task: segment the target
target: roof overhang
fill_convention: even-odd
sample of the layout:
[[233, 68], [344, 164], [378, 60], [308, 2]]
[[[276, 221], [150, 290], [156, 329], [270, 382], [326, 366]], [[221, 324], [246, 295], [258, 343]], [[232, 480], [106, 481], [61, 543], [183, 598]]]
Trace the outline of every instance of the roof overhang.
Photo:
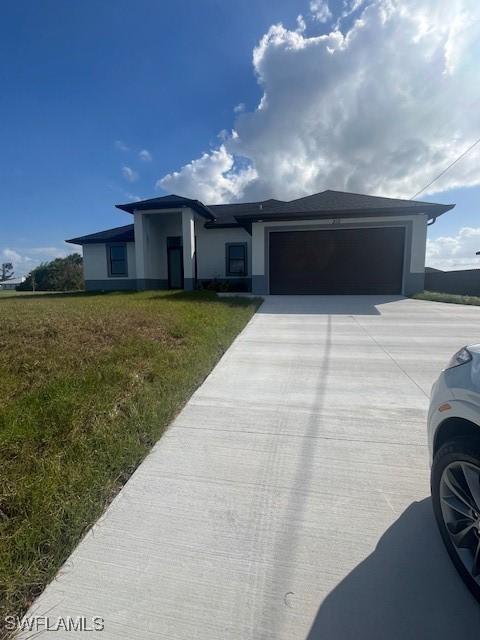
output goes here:
[[429, 220], [435, 219], [444, 213], [454, 208], [453, 204], [444, 205], [432, 203], [421, 208], [417, 206], [367, 209], [334, 209], [317, 211], [299, 212], [292, 211], [288, 212], [268, 213], [260, 211], [256, 214], [240, 215], [234, 217], [238, 223], [243, 226], [257, 222], [282, 221], [321, 219], [332, 219], [386, 217], [391, 217], [411, 215], [427, 215]]
[[120, 242], [134, 242], [134, 225], [130, 224], [125, 226], [111, 229], [66, 240], [64, 242], [79, 245]]
[[155, 198], [141, 201], [115, 205], [119, 209], [132, 214], [136, 211], [154, 211], [158, 210], [190, 208], [206, 219], [211, 221], [215, 220], [215, 217], [209, 208], [199, 200], [190, 199], [177, 196]]

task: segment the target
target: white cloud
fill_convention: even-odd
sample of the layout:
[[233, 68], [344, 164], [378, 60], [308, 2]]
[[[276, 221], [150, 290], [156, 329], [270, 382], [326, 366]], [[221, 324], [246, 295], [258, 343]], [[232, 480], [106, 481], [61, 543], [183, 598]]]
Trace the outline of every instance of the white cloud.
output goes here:
[[7, 248], [2, 251], [3, 258], [6, 260], [15, 264], [22, 260], [22, 256], [17, 252], [16, 251], [9, 248]]
[[243, 103], [239, 103], [233, 108], [234, 113], [241, 113], [245, 111], [245, 104]]
[[196, 198], [209, 203], [236, 200], [241, 196], [249, 182], [256, 179], [257, 175], [254, 169], [248, 165], [241, 167], [235, 167], [235, 159], [232, 154], [228, 153], [223, 143], [219, 148], [208, 153], [204, 153], [201, 157], [187, 164], [178, 172], [174, 172], [165, 176], [157, 182], [157, 186], [169, 192], [175, 192], [186, 197]]
[[302, 32], [306, 31], [307, 27], [307, 24], [302, 14], [299, 14], [296, 19], [297, 25], [297, 31]]
[[54, 256], [59, 257], [64, 254], [63, 253], [62, 251], [55, 247], [49, 246], [45, 247], [34, 247], [29, 249], [29, 253], [32, 255], [42, 255], [46, 254], [51, 255], [56, 255]]
[[[329, 188], [408, 198], [434, 178], [474, 141], [480, 132], [480, 83], [478, 79], [478, 62], [480, 51], [480, 4], [475, 0], [372, 0], [368, 3], [355, 0], [345, 4], [343, 15], [331, 17], [336, 21], [355, 10], [355, 19], [348, 30], [339, 28], [327, 34], [311, 36], [305, 31], [273, 24], [253, 51], [254, 70], [263, 95], [255, 111], [236, 113], [233, 128], [237, 134], [224, 139], [219, 147], [159, 181], [175, 192], [185, 192], [212, 201], [220, 196], [225, 200], [249, 200], [269, 197], [292, 198]], [[434, 185], [429, 192], [480, 184], [480, 145]], [[245, 165], [235, 161], [239, 158], [248, 159], [249, 171], [245, 173]], [[226, 171], [218, 170], [219, 165], [228, 165]]]
[[477, 251], [480, 251], [480, 228], [462, 227], [456, 235], [450, 236], [442, 236], [435, 239], [428, 239], [427, 244], [426, 265], [432, 267], [447, 270], [475, 268], [480, 268], [480, 257], [475, 255]]
[[309, 7], [313, 18], [320, 22], [325, 22], [329, 20], [332, 16], [327, 0], [311, 0]]
[[126, 152], [129, 151], [129, 147], [122, 141], [120, 140], [116, 140], [114, 143], [115, 148], [120, 151]]
[[12, 248], [8, 247], [0, 249], [1, 262], [7, 261], [13, 264], [15, 276], [19, 277], [25, 275], [41, 263], [50, 261], [58, 257], [64, 257], [77, 251], [73, 246], [65, 243], [65, 247], [61, 248], [51, 246], [41, 247]]
[[139, 176], [138, 172], [127, 166], [123, 166], [122, 169], [122, 174], [125, 179], [130, 182], [134, 182], [138, 180]]
[[143, 199], [138, 195], [127, 191], [125, 191], [123, 192], [123, 193], [125, 197], [129, 199], [131, 201], [139, 201]]
[[146, 149], [142, 149], [138, 154], [139, 158], [144, 161], [147, 162], [151, 162], [152, 160], [152, 156], [150, 152]]

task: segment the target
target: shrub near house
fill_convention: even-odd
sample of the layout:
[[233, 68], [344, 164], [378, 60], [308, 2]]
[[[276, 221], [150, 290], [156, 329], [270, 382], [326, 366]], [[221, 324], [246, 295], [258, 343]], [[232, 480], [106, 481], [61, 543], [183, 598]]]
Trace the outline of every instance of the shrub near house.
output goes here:
[[17, 287], [17, 291], [30, 291], [34, 289], [38, 291], [66, 291], [79, 290], [83, 289], [83, 260], [81, 254], [75, 253], [63, 258], [57, 258], [52, 261], [41, 264], [33, 270], [22, 284]]

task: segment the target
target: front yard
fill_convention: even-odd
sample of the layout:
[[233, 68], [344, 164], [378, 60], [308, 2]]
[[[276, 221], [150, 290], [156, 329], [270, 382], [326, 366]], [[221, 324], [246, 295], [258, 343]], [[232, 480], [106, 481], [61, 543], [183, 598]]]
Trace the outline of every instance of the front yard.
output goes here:
[[219, 299], [212, 293], [150, 292], [98, 295], [2, 296], [0, 302], [0, 375], [2, 395], [0, 402], [0, 620], [11, 614], [21, 615], [50, 580], [76, 544], [138, 465], [172, 419], [254, 313], [260, 301], [252, 299]]

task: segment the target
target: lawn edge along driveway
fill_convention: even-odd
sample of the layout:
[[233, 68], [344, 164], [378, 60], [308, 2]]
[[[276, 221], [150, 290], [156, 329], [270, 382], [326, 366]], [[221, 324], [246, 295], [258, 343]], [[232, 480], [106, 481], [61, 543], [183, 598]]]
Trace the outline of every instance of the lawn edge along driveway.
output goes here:
[[89, 294], [6, 297], [0, 300], [0, 375], [4, 391], [0, 412], [0, 621], [8, 615], [21, 615], [50, 581], [84, 534], [99, 517], [194, 391], [199, 386], [255, 312], [261, 299], [219, 298], [213, 293], [153, 292], [94, 295]]

